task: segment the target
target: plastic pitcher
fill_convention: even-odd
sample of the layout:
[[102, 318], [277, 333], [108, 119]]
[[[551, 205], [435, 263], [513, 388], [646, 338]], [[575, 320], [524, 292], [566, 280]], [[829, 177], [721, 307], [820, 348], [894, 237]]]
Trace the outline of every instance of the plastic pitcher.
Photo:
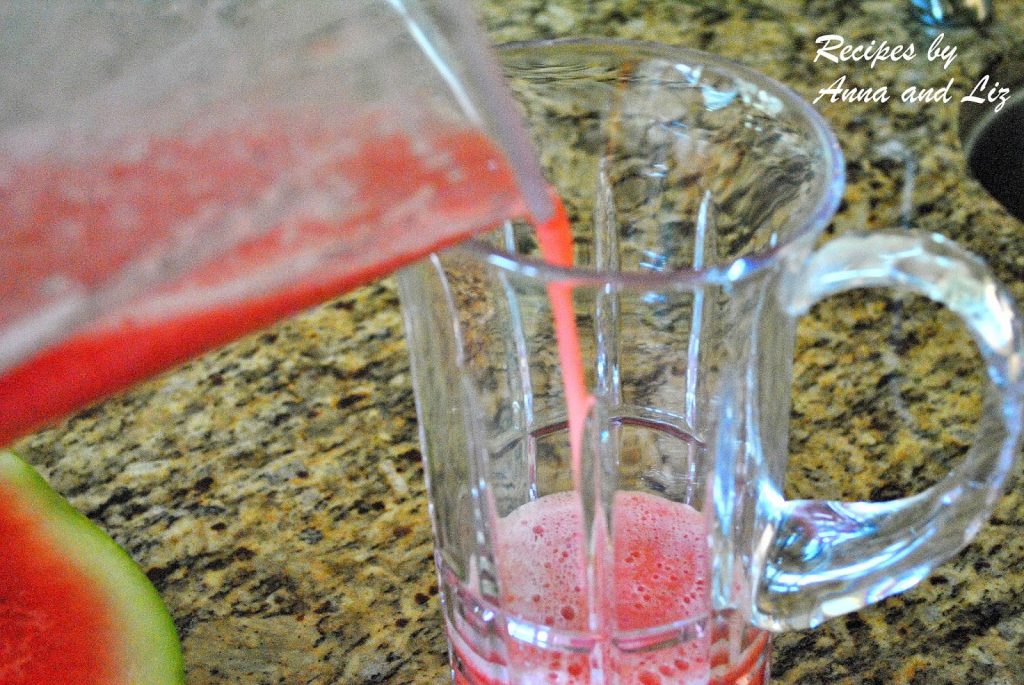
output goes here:
[[6, 3], [0, 14], [0, 338], [0, 444], [39, 423], [198, 353], [324, 299], [510, 216], [549, 212], [543, 180], [482, 34], [463, 3], [426, 0], [278, 0], [195, 2], [160, 0], [108, 3], [68, 0], [44, 3]]
[[[573, 219], [576, 267], [563, 269], [538, 261], [534, 227], [511, 223], [399, 272], [434, 528], [438, 571], [455, 683], [469, 684], [762, 685], [769, 677], [770, 631], [810, 627], [909, 588], [969, 541], [991, 511], [1014, 461], [1020, 430], [1024, 352], [1019, 318], [1003, 289], [977, 259], [938, 236], [902, 231], [844, 235], [814, 250], [842, 195], [844, 162], [834, 137], [817, 112], [788, 89], [758, 73], [708, 54], [650, 44], [583, 40], [512, 45], [500, 52], [512, 87], [521, 102], [548, 171]], [[964, 460], [938, 484], [912, 497], [885, 502], [787, 501], [783, 495], [796, 320], [818, 300], [847, 289], [888, 286], [924, 295], [951, 308], [971, 331], [987, 367], [989, 387], [975, 442]], [[568, 426], [572, 409], [559, 363], [553, 292], [570, 288], [585, 382], [590, 395], [577, 478]]]

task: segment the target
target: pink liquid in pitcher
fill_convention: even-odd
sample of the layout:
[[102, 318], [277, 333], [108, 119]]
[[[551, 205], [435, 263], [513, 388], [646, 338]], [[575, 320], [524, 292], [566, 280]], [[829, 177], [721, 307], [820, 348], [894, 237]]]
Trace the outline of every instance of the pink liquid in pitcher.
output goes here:
[[[266, 230], [223, 253], [80, 329], [0, 373], [0, 446], [40, 425], [174, 365], [386, 273], [524, 211], [505, 159], [481, 132], [438, 127], [414, 140], [370, 118], [345, 126], [311, 118], [270, 116], [246, 122], [245, 127], [143, 141], [127, 156], [58, 163], [42, 160], [14, 166], [0, 176], [0, 271], [11, 276], [0, 281], [0, 327], [43, 307], [47, 289], [62, 281], [84, 288], [102, 288], [145, 255], [161, 255], [195, 224], [192, 253], [233, 225], [268, 223]], [[295, 266], [312, 258], [318, 266], [303, 271]], [[323, 203], [339, 202], [345, 211], [333, 212]]]
[[[456, 682], [460, 685], [507, 685], [533, 683], [558, 683], [564, 685], [592, 685], [591, 666], [599, 658], [604, 681], [632, 685], [760, 685], [765, 683], [767, 634], [752, 634], [741, 654], [730, 659], [728, 640], [708, 624], [707, 572], [709, 567], [704, 517], [691, 507], [641, 492], [619, 492], [613, 506], [614, 554], [610, 608], [605, 608], [617, 640], [608, 635], [591, 635], [593, 646], [575, 651], [506, 637], [506, 655], [486, 654], [474, 644], [473, 632], [460, 625], [448, 625], [456, 659]], [[588, 596], [581, 537], [582, 517], [579, 499], [571, 493], [558, 493], [524, 504], [498, 522], [496, 551], [502, 611], [517, 621], [549, 627], [552, 633], [567, 631], [588, 635]], [[646, 641], [633, 637], [633, 644], [621, 637], [668, 626], [674, 628], [652, 632]]]
[[[710, 564], [704, 517], [690, 506], [640, 492], [618, 492], [612, 505], [612, 569], [599, 561], [590, 580], [585, 562], [584, 525], [580, 497], [582, 439], [586, 417], [594, 401], [586, 388], [570, 283], [554, 283], [548, 286], [566, 400], [575, 491], [549, 495], [524, 504], [497, 522], [495, 552], [501, 596], [498, 611], [521, 628], [504, 634], [504, 655], [484, 647], [485, 639], [466, 623], [447, 626], [455, 658], [456, 685], [519, 685], [547, 683], [586, 685], [609, 682], [624, 685], [763, 685], [767, 678], [767, 633], [741, 627], [739, 635], [728, 635], [729, 626], [711, 622], [707, 581]], [[555, 197], [556, 215], [536, 228], [542, 253], [547, 261], [564, 267], [573, 265], [572, 231], [563, 206]], [[461, 588], [459, 602], [480, 606], [487, 604], [466, 588]], [[578, 636], [570, 648], [550, 641], [553, 633]], [[596, 615], [606, 631], [593, 633], [591, 617]], [[589, 597], [588, 587], [596, 587], [599, 598]]]

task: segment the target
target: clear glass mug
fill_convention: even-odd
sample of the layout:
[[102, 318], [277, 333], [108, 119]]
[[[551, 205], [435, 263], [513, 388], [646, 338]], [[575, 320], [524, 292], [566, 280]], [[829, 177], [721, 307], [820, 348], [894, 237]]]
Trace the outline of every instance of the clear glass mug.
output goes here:
[[[766, 683], [770, 632], [808, 627], [910, 588], [967, 542], [987, 518], [1012, 465], [1020, 428], [1022, 356], [1020, 321], [1008, 296], [977, 259], [937, 236], [901, 231], [840, 236], [816, 251], [813, 244], [836, 210], [843, 187], [843, 159], [834, 136], [816, 112], [785, 86], [723, 59], [685, 49], [606, 40], [574, 40], [507, 45], [499, 53], [550, 177], [573, 219], [577, 267], [561, 269], [538, 260], [533, 227], [513, 222], [398, 273], [409, 345], [454, 680], [458, 683]], [[816, 300], [858, 287], [887, 287], [918, 293], [946, 305], [963, 319], [982, 353], [990, 384], [976, 441], [965, 460], [940, 483], [912, 497], [882, 503], [786, 500], [783, 496], [795, 324]], [[582, 447], [582, 479], [574, 486], [567, 434], [567, 409], [552, 324], [551, 287], [571, 287], [587, 385], [593, 399]]]

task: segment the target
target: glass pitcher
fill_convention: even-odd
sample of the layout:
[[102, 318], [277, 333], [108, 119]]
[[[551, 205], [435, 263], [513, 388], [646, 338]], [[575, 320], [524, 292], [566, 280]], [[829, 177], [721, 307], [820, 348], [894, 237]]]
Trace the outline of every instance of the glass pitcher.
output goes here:
[[101, 2], [66, 0], [42, 3], [5, 3], [0, 13], [0, 350], [0, 444], [37, 424], [168, 366], [465, 237], [503, 217], [550, 212], [544, 182], [487, 43], [464, 3], [432, 0], [218, 0]]
[[[547, 169], [573, 220], [576, 268], [559, 268], [538, 261], [534, 228], [513, 222], [399, 272], [454, 682], [478, 685], [535, 683], [762, 684], [769, 678], [769, 632], [808, 627], [910, 588], [969, 541], [990, 512], [1014, 460], [1021, 422], [1022, 339], [1019, 320], [1006, 293], [978, 260], [939, 237], [905, 231], [844, 235], [814, 251], [815, 241], [836, 210], [843, 188], [843, 159], [834, 137], [818, 114], [787, 88], [746, 68], [694, 51], [607, 39], [511, 44], [499, 53]], [[885, 286], [920, 294], [947, 305], [971, 330], [988, 370], [989, 389], [976, 441], [963, 463], [936, 485], [912, 497], [886, 502], [787, 501], [783, 496], [795, 324], [813, 303], [842, 290]], [[579, 344], [592, 404], [583, 434], [581, 478], [575, 484], [551, 301], [552, 286], [572, 288]]]

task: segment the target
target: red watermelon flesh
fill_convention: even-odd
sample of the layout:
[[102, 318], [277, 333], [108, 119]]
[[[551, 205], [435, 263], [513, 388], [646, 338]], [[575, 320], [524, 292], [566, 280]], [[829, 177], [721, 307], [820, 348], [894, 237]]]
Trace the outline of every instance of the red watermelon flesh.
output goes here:
[[0, 451], [0, 685], [55, 685], [62, 682], [78, 685], [151, 685], [184, 683], [183, 662], [175, 629], [163, 602], [142, 571], [116, 543], [51, 489], [33, 469], [10, 452]]

